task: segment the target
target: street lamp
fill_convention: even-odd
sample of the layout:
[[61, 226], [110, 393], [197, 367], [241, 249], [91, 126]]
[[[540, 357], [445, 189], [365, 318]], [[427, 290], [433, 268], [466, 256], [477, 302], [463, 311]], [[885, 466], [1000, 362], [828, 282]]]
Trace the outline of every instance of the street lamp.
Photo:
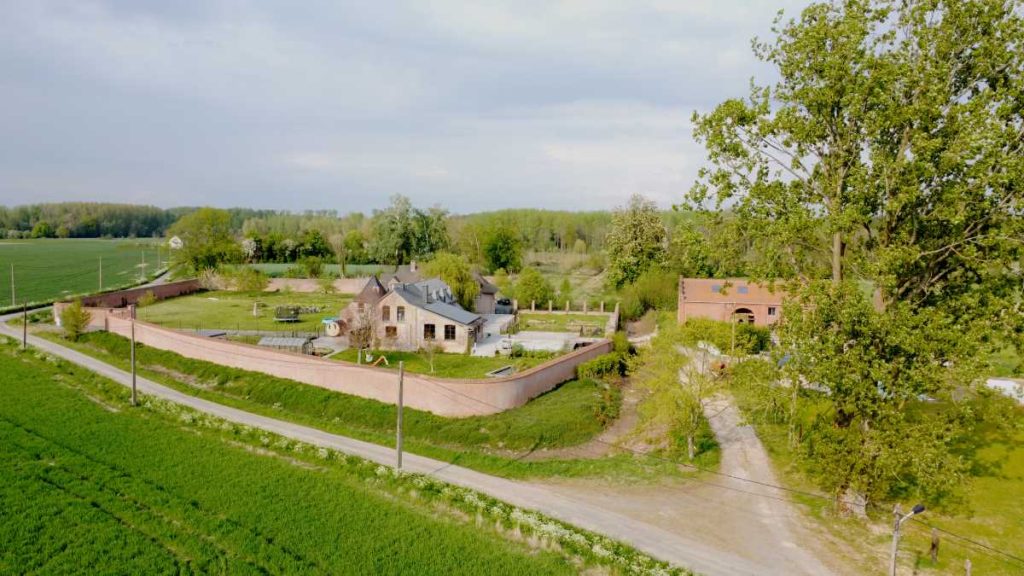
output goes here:
[[899, 542], [901, 525], [906, 521], [915, 516], [925, 511], [925, 506], [919, 503], [913, 507], [911, 511], [905, 515], [901, 513], [899, 503], [895, 506], [894, 511], [895, 521], [894, 525], [891, 558], [890, 576], [896, 576], [897, 566], [897, 554]]

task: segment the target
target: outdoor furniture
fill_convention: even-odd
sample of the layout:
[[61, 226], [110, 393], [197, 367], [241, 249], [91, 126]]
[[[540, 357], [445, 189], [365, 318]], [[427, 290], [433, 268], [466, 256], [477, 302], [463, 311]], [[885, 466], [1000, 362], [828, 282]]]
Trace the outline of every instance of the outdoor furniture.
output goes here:
[[296, 306], [279, 306], [275, 308], [274, 322], [286, 322], [291, 323], [300, 321], [300, 308]]

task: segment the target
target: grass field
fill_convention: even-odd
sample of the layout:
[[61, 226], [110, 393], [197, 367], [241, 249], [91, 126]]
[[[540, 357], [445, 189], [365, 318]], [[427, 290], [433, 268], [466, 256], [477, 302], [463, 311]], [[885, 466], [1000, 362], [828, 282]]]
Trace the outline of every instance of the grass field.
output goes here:
[[[253, 293], [222, 291], [213, 291], [170, 299], [155, 303], [137, 310], [139, 319], [177, 329], [207, 329], [272, 331], [289, 332], [293, 331], [314, 332], [322, 329], [321, 319], [338, 314], [351, 300], [350, 295], [285, 292], [261, 292]], [[318, 306], [322, 308], [320, 312], [300, 315], [300, 322], [284, 323], [274, 321], [274, 307], [285, 305], [308, 306]], [[260, 317], [253, 317], [254, 303], [260, 303]]]
[[609, 315], [599, 313], [577, 314], [573, 313], [565, 314], [556, 314], [520, 312], [519, 317], [519, 330], [579, 333], [581, 327], [588, 329], [599, 329], [603, 331], [608, 321]]
[[[624, 454], [596, 459], [527, 461], [519, 458], [531, 451], [583, 444], [604, 430], [598, 414], [618, 409], [622, 398], [617, 389], [606, 390], [602, 385], [587, 381], [571, 381], [519, 408], [491, 416], [451, 419], [405, 408], [405, 444], [408, 451], [507, 477], [586, 476], [618, 476], [636, 480], [668, 474], [679, 475], [678, 468], [664, 460]], [[256, 372], [244, 371], [182, 357], [173, 353], [140, 346], [137, 351], [141, 375], [179, 390], [230, 406], [385, 445], [394, 444], [395, 406], [319, 388]], [[77, 343], [60, 342], [121, 368], [128, 368], [128, 341], [117, 336], [99, 332], [86, 335]], [[51, 332], [47, 337], [60, 339]]]
[[15, 353], [6, 343], [0, 357], [0, 504], [5, 519], [0, 525], [0, 573], [90, 573], [179, 574], [183, 573], [484, 574], [572, 574], [581, 568], [560, 552], [534, 549], [501, 535], [489, 526], [475, 526], [410, 491], [395, 490], [370, 467], [324, 461], [319, 464], [274, 452], [276, 445], [256, 449], [228, 430], [201, 428], [181, 419], [146, 408], [128, 408], [123, 389], [86, 372]]
[[[547, 361], [555, 356], [525, 357], [514, 358], [469, 356], [464, 354], [438, 353], [434, 356], [434, 369], [432, 373], [428, 355], [421, 353], [393, 351], [372, 351], [371, 355], [375, 359], [382, 354], [387, 358], [388, 364], [378, 364], [382, 367], [397, 370], [399, 361], [403, 361], [407, 371], [447, 378], [455, 378], [476, 379], [485, 378], [488, 372], [508, 366], [513, 366], [516, 372], [522, 371]], [[330, 358], [355, 363], [357, 359], [358, 350], [346, 349]]]
[[[965, 560], [970, 557], [975, 574], [1007, 575], [1024, 573], [1024, 561], [1015, 561], [942, 533], [939, 560], [933, 564], [928, 555], [931, 539], [930, 524], [984, 543], [1020, 558], [1024, 558], [1024, 434], [1024, 408], [998, 395], [985, 395], [971, 401], [976, 415], [986, 415], [985, 423], [975, 430], [970, 446], [960, 446], [964, 456], [974, 462], [972, 473], [965, 480], [965, 500], [961, 505], [946, 509], [930, 509], [916, 521], [905, 524], [901, 545], [901, 569], [918, 574], [962, 574]], [[891, 537], [891, 515], [879, 511], [873, 529], [860, 520], [837, 518], [831, 502], [815, 498], [797, 496], [825, 526], [829, 526], [837, 539], [851, 544], [860, 555], [860, 571], [876, 572], [887, 559]], [[799, 461], [789, 445], [788, 430], [785, 424], [767, 422], [753, 411], [759, 401], [756, 389], [733, 385], [732, 391], [740, 407], [754, 426], [788, 487], [811, 492], [819, 492], [802, 471]]]
[[103, 270], [103, 289], [108, 290], [137, 283], [142, 274], [143, 257], [146, 263], [145, 272], [151, 276], [158, 268], [158, 255], [162, 264], [167, 258], [166, 250], [158, 248], [157, 241], [149, 239], [127, 240], [81, 239], [36, 239], [32, 240], [0, 240], [0, 310], [11, 306], [11, 265], [14, 264], [14, 273], [16, 305], [44, 303], [70, 296], [89, 294], [99, 291], [99, 271], [101, 257]]

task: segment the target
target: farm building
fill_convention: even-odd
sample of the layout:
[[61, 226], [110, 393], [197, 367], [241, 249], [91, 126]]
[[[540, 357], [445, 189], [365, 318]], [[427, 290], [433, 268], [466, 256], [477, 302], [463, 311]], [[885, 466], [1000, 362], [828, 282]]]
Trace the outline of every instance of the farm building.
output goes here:
[[678, 292], [678, 322], [683, 323], [689, 318], [703, 318], [720, 321], [731, 321], [745, 322], [760, 326], [772, 325], [781, 318], [783, 301], [786, 295], [782, 290], [771, 286], [748, 281], [744, 278], [720, 279], [680, 278]]
[[391, 278], [387, 289], [377, 278], [370, 278], [364, 288], [341, 314], [339, 318], [350, 331], [360, 326], [368, 326], [375, 341], [379, 342], [381, 347], [390, 349], [413, 350], [435, 345], [447, 352], [464, 352], [481, 338], [485, 319], [477, 313], [468, 311], [460, 307], [447, 284], [436, 278], [413, 283], [399, 282], [397, 278]]

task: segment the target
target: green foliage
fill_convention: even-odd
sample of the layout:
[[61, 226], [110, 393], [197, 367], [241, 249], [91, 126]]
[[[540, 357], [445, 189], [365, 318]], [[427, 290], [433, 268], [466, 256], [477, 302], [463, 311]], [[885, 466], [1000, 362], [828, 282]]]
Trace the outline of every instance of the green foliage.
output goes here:
[[562, 279], [557, 296], [557, 301], [560, 302], [572, 301], [572, 289], [571, 284], [568, 277]]
[[140, 308], [148, 306], [154, 304], [157, 300], [155, 293], [151, 290], [147, 290], [136, 302], [136, 307]]
[[522, 267], [522, 243], [519, 235], [512, 227], [496, 227], [488, 233], [483, 244], [483, 252], [486, 266], [492, 271], [503, 270], [510, 273], [518, 272]]
[[654, 203], [639, 195], [633, 195], [626, 207], [618, 210], [613, 215], [611, 229], [606, 240], [606, 249], [608, 256], [608, 282], [616, 288], [634, 281], [644, 272], [661, 260], [665, 247], [666, 229]]
[[712, 343], [722, 354], [730, 354], [735, 344], [736, 355], [751, 354], [757, 354], [767, 350], [771, 343], [770, 331], [766, 328], [758, 327], [748, 323], [738, 323], [722, 322], [700, 318], [690, 318], [678, 329], [677, 334], [680, 343], [694, 348], [701, 341]]
[[473, 275], [466, 257], [445, 252], [439, 252], [428, 262], [424, 264], [424, 272], [429, 277], [438, 277], [450, 287], [460, 305], [467, 310], [473, 310], [475, 300], [479, 293], [479, 285]]
[[299, 262], [299, 265], [306, 278], [320, 278], [324, 272], [324, 262], [322, 258], [318, 256], [303, 256]]
[[38, 221], [32, 229], [31, 234], [31, 238], [52, 238], [56, 236], [54, 229], [47, 221]]
[[231, 228], [230, 214], [226, 211], [212, 208], [201, 208], [182, 217], [168, 229], [168, 235], [179, 237], [183, 243], [180, 249], [172, 250], [172, 266], [186, 274], [195, 274], [202, 270], [216, 268], [225, 263], [237, 262], [242, 256], [241, 247], [234, 241]]
[[374, 234], [367, 251], [378, 263], [405, 264], [412, 260], [429, 258], [435, 253], [447, 249], [450, 244], [447, 229], [447, 212], [436, 207], [424, 211], [414, 207], [406, 196], [396, 195], [391, 198], [391, 207], [381, 211], [375, 211], [372, 223]]
[[[314, 332], [322, 328], [321, 318], [336, 315], [351, 299], [351, 295], [313, 293], [265, 292], [261, 290], [252, 292], [228, 291], [213, 291], [163, 300], [138, 311], [138, 319], [176, 329], [201, 329], [244, 330], [264, 332], [283, 331]], [[298, 323], [281, 324], [273, 322], [273, 309], [278, 306], [295, 306], [317, 311], [300, 314]], [[255, 306], [257, 315], [252, 314]]]
[[620, 314], [624, 320], [637, 320], [650, 310], [656, 310], [663, 311], [676, 309], [678, 302], [678, 276], [674, 273], [655, 267], [645, 271], [632, 283], [621, 290]]
[[624, 376], [626, 369], [626, 359], [622, 353], [618, 352], [611, 352], [613, 353], [604, 354], [577, 366], [577, 374], [580, 379], [598, 380], [602, 380], [609, 377], [620, 376]]
[[554, 291], [549, 281], [536, 269], [531, 267], [526, 267], [518, 276], [515, 286], [515, 295], [522, 307], [529, 307], [530, 302], [535, 302], [539, 306], [545, 305], [550, 300], [554, 299]]
[[79, 339], [85, 333], [91, 318], [90, 313], [84, 308], [80, 299], [76, 299], [62, 310], [60, 314], [61, 326], [67, 339], [74, 341]]

